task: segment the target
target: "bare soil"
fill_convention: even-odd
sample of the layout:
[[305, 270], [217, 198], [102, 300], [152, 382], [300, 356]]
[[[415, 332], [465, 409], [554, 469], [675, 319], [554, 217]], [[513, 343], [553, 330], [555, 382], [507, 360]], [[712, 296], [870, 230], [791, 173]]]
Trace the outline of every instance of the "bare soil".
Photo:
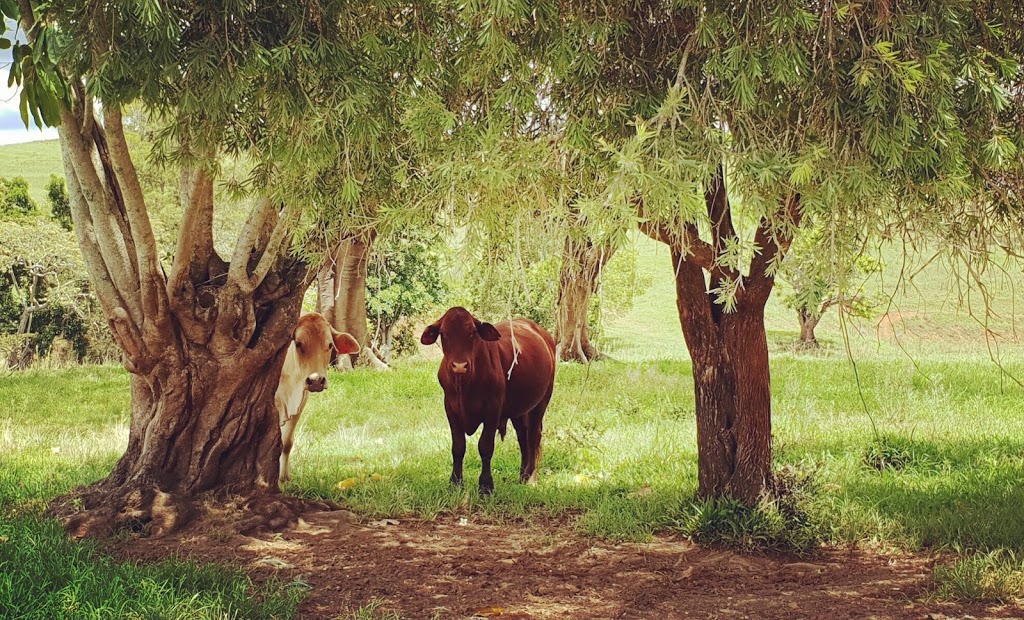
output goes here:
[[1024, 618], [1024, 609], [1016, 605], [955, 604], [928, 602], [934, 558], [925, 555], [887, 554], [863, 550], [826, 550], [809, 559], [780, 555], [749, 555], [701, 547], [683, 539], [659, 536], [649, 543], [617, 543], [583, 537], [562, 522], [475, 523], [449, 515], [430, 522], [362, 519], [346, 511], [308, 513], [293, 529], [254, 538], [209, 525], [171, 536], [111, 541], [107, 546], [117, 556], [145, 561], [174, 556], [239, 565], [258, 581], [274, 578], [287, 581], [300, 578], [312, 587], [298, 615], [304, 619], [335, 619], [370, 603], [409, 619], [494, 617], [503, 619], [596, 618], [825, 618], [829, 620], [873, 618]]

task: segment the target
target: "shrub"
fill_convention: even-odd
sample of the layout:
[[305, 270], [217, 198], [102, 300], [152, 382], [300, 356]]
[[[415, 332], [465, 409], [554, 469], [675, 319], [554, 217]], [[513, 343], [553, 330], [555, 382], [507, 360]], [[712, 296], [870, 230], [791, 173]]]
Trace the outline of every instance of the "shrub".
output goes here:
[[704, 544], [732, 547], [747, 551], [767, 550], [793, 552], [800, 554], [810, 553], [823, 542], [823, 530], [812, 517], [809, 508], [815, 489], [813, 473], [787, 465], [774, 474], [771, 492], [763, 497], [756, 506], [751, 507], [730, 498], [697, 501], [684, 508], [681, 515], [675, 519], [674, 527], [695, 541]]
[[46, 189], [47, 195], [47, 199], [50, 209], [52, 219], [61, 225], [65, 230], [69, 231], [73, 230], [70, 203], [67, 191], [65, 180], [55, 174], [51, 174]]
[[28, 215], [36, 211], [37, 207], [35, 202], [29, 194], [29, 188], [27, 180], [23, 177], [15, 177], [10, 179], [0, 177], [0, 215]]

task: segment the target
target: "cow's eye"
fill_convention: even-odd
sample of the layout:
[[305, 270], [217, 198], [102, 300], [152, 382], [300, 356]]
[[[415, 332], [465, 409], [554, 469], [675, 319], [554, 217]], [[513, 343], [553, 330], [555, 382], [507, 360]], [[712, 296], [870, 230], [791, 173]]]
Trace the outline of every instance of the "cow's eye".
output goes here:
[[302, 349], [302, 343], [298, 341], [295, 342], [296, 349]]

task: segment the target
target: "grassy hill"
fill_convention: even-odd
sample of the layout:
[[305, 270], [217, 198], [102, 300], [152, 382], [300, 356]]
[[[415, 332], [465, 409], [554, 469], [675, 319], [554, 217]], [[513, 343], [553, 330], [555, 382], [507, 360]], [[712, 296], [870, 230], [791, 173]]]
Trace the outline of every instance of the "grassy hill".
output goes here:
[[60, 150], [58, 140], [47, 140], [21, 144], [7, 145], [0, 146], [0, 177], [10, 177], [21, 176], [25, 177], [29, 184], [30, 194], [43, 210], [46, 206], [45, 193], [45, 188], [51, 174], [57, 174], [63, 177], [63, 170]]

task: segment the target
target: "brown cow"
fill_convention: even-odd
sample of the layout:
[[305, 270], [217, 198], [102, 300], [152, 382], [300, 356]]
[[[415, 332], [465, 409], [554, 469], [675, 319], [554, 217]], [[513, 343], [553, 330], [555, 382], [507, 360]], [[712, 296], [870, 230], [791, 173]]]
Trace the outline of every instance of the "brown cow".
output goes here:
[[520, 481], [535, 484], [541, 452], [542, 421], [553, 391], [555, 371], [555, 341], [547, 331], [529, 319], [517, 319], [500, 323], [496, 326], [478, 320], [465, 308], [453, 307], [422, 333], [421, 342], [426, 345], [433, 344], [440, 335], [443, 355], [437, 378], [444, 391], [444, 404], [451, 431], [453, 464], [451, 478], [452, 484], [461, 484], [467, 435], [472, 435], [483, 424], [483, 430], [478, 445], [483, 465], [479, 483], [481, 493], [488, 495], [494, 488], [491, 464], [497, 430], [504, 439], [508, 419], [512, 421], [521, 450]]
[[327, 370], [333, 354], [342, 355], [358, 352], [360, 348], [358, 343], [350, 334], [336, 331], [321, 314], [309, 313], [300, 318], [293, 332], [275, 397], [275, 405], [279, 414], [282, 440], [279, 480], [283, 484], [290, 479], [289, 458], [294, 439], [295, 428], [307, 401], [309, 392], [320, 392], [327, 389]]

